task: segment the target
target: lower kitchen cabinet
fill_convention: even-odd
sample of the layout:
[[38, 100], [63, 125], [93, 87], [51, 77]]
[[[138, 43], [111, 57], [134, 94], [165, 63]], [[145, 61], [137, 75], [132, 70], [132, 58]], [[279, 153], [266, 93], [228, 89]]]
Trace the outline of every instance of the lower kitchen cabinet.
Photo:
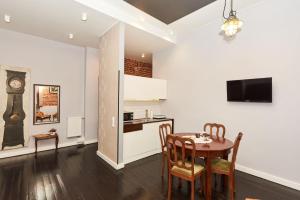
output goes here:
[[143, 124], [143, 130], [136, 131], [125, 133], [124, 132], [123, 141], [124, 141], [123, 145], [123, 154], [124, 162], [125, 164], [144, 158], [161, 152], [161, 147], [159, 133], [159, 126], [164, 123], [168, 123], [172, 124], [172, 123], [171, 119], [170, 121], [166, 121], [153, 123], [147, 123]]

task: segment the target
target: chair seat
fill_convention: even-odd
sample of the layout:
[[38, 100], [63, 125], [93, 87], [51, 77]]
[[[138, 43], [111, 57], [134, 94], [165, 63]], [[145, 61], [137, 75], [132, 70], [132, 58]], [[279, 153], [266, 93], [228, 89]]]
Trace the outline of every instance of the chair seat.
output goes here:
[[[185, 176], [190, 177], [192, 176], [192, 170], [190, 170], [182, 168], [175, 166], [173, 166], [171, 170], [173, 172], [181, 174]], [[204, 170], [204, 167], [200, 165], [196, 164], [194, 164], [194, 175], [197, 175]], [[188, 162], [185, 162], [185, 164], [188, 168], [189, 167], [192, 165]], [[183, 162], [179, 161], [179, 165], [183, 164], [181, 163]]]
[[232, 163], [228, 161], [223, 159], [216, 159], [212, 160], [212, 171], [219, 171], [228, 172], [229, 174], [231, 164]]

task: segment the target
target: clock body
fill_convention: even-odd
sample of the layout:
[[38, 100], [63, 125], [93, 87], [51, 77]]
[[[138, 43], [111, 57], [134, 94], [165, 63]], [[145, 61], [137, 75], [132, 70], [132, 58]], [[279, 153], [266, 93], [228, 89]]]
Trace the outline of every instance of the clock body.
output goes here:
[[21, 72], [6, 70], [7, 74], [6, 88], [7, 96], [7, 103], [6, 110], [3, 115], [3, 118], [5, 122], [4, 133], [2, 148], [19, 145], [24, 145], [24, 125], [25, 113], [23, 109], [23, 96], [25, 88], [25, 80], [26, 72]]

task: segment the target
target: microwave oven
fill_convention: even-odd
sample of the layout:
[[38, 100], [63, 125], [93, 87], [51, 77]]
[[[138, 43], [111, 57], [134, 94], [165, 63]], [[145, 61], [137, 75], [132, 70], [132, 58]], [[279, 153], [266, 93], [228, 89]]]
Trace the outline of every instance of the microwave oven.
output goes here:
[[133, 120], [133, 112], [124, 112], [123, 116], [123, 120], [125, 121], [129, 121]]

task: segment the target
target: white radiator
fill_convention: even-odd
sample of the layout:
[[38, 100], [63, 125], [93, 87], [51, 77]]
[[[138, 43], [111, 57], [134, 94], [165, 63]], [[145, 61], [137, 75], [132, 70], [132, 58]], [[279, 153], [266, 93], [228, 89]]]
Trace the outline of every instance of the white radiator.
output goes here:
[[84, 118], [82, 117], [69, 117], [68, 120], [67, 137], [78, 137], [83, 136], [83, 125], [84, 121], [83, 123]]

